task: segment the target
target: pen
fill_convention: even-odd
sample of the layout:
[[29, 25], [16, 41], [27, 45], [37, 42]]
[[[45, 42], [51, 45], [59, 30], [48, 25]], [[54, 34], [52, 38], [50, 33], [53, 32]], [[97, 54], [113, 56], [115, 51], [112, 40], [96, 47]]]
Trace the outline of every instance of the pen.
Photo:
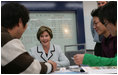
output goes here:
[[80, 71], [81, 72], [85, 72], [81, 67], [81, 65], [79, 65]]
[[[79, 64], [80, 72], [86, 72], [81, 68], [81, 64], [80, 66]], [[74, 58], [72, 57], [70, 58], [74, 60]]]

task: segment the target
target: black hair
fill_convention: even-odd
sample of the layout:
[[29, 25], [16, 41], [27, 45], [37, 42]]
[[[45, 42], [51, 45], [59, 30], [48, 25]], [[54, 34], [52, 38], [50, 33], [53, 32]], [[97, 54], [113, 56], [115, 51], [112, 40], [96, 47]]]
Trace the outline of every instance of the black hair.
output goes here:
[[100, 6], [99, 8], [95, 9], [92, 10], [91, 15], [92, 17], [96, 17], [94, 16], [99, 17], [99, 12], [101, 8]]
[[111, 1], [109, 2], [105, 5], [103, 6], [99, 12], [99, 17], [100, 21], [104, 24], [104, 21], [107, 20], [108, 22], [113, 24], [114, 26], [117, 22], [117, 2], [115, 1]]
[[9, 2], [5, 4], [1, 7], [1, 25], [6, 28], [11, 29], [17, 25], [19, 21], [20, 17], [21, 18], [24, 28], [29, 19], [29, 13], [27, 9], [22, 5], [18, 3], [12, 2], [13, 3]]

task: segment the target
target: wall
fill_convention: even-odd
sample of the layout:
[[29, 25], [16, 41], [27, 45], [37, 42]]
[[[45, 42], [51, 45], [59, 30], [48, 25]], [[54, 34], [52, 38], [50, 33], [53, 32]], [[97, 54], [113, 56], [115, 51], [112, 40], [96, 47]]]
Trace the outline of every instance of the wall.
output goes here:
[[[70, 2], [69, 1], [65, 2], [59, 1], [61, 2], [33, 2], [35, 1], [31, 2], [30, 1], [28, 2], [20, 2], [23, 4], [27, 7], [30, 12], [30, 21], [28, 23], [28, 27], [23, 35], [21, 39], [23, 43], [25, 46], [26, 50], [28, 50], [32, 47], [38, 45], [39, 45], [39, 41], [36, 38], [36, 32], [37, 32], [39, 27], [43, 25], [50, 27], [52, 30], [54, 37], [51, 41], [53, 43], [57, 44], [61, 46], [62, 51], [64, 51], [65, 48], [63, 47], [66, 45], [73, 45], [78, 44], [85, 43], [85, 32], [84, 27], [83, 10], [83, 3], [82, 1]], [[67, 50], [76, 50], [83, 49], [83, 46], [77, 48], [77, 46], [73, 48], [71, 47]], [[68, 32], [68, 34], [67, 34], [63, 31], [67, 30]], [[24, 44], [27, 43], [29, 44]]]
[[92, 10], [92, 9], [97, 8], [97, 6], [96, 1], [83, 1], [83, 6], [84, 16], [84, 20], [85, 34], [86, 48], [87, 49], [93, 49], [95, 44], [95, 42], [93, 42], [93, 38], [91, 33], [90, 26], [91, 18], [92, 18], [90, 14]]
[[86, 45], [86, 49], [94, 49], [95, 42], [93, 42], [93, 38], [91, 33], [90, 26], [91, 22], [90, 24], [91, 20], [91, 18], [92, 18], [90, 14], [93, 9], [97, 8], [97, 4], [96, 1], [83, 1], [83, 5], [84, 15], [84, 23], [85, 27], [84, 25], [85, 29], [85, 35]]

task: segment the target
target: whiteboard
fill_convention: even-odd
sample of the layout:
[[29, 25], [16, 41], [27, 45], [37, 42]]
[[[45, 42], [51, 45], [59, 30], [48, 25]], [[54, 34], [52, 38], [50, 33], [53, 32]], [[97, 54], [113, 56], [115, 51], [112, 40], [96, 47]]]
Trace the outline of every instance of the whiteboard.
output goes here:
[[[53, 37], [51, 41], [54, 44], [60, 45], [61, 48], [64, 52], [64, 45], [70, 45], [77, 44], [76, 25], [76, 15], [74, 11], [69, 11], [71, 12], [67, 11], [69, 12], [34, 12], [30, 13], [30, 21], [28, 22], [28, 26], [21, 39], [21, 40], [23, 43], [27, 51], [28, 50], [31, 48], [35, 46], [40, 45], [40, 42], [38, 41], [36, 36], [37, 32], [40, 27], [41, 26], [43, 25], [47, 26], [51, 28], [53, 33]], [[68, 48], [71, 50], [77, 50], [77, 48]]]

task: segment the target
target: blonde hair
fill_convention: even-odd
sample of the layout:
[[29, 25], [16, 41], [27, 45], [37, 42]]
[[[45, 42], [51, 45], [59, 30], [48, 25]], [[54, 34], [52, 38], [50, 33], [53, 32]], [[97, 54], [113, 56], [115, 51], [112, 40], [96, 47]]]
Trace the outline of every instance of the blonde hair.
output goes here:
[[53, 36], [52, 31], [49, 27], [45, 26], [41, 26], [38, 31], [37, 34], [37, 38], [40, 42], [40, 35], [44, 32], [46, 31], [46, 33], [47, 31], [50, 36], [52, 40]]

